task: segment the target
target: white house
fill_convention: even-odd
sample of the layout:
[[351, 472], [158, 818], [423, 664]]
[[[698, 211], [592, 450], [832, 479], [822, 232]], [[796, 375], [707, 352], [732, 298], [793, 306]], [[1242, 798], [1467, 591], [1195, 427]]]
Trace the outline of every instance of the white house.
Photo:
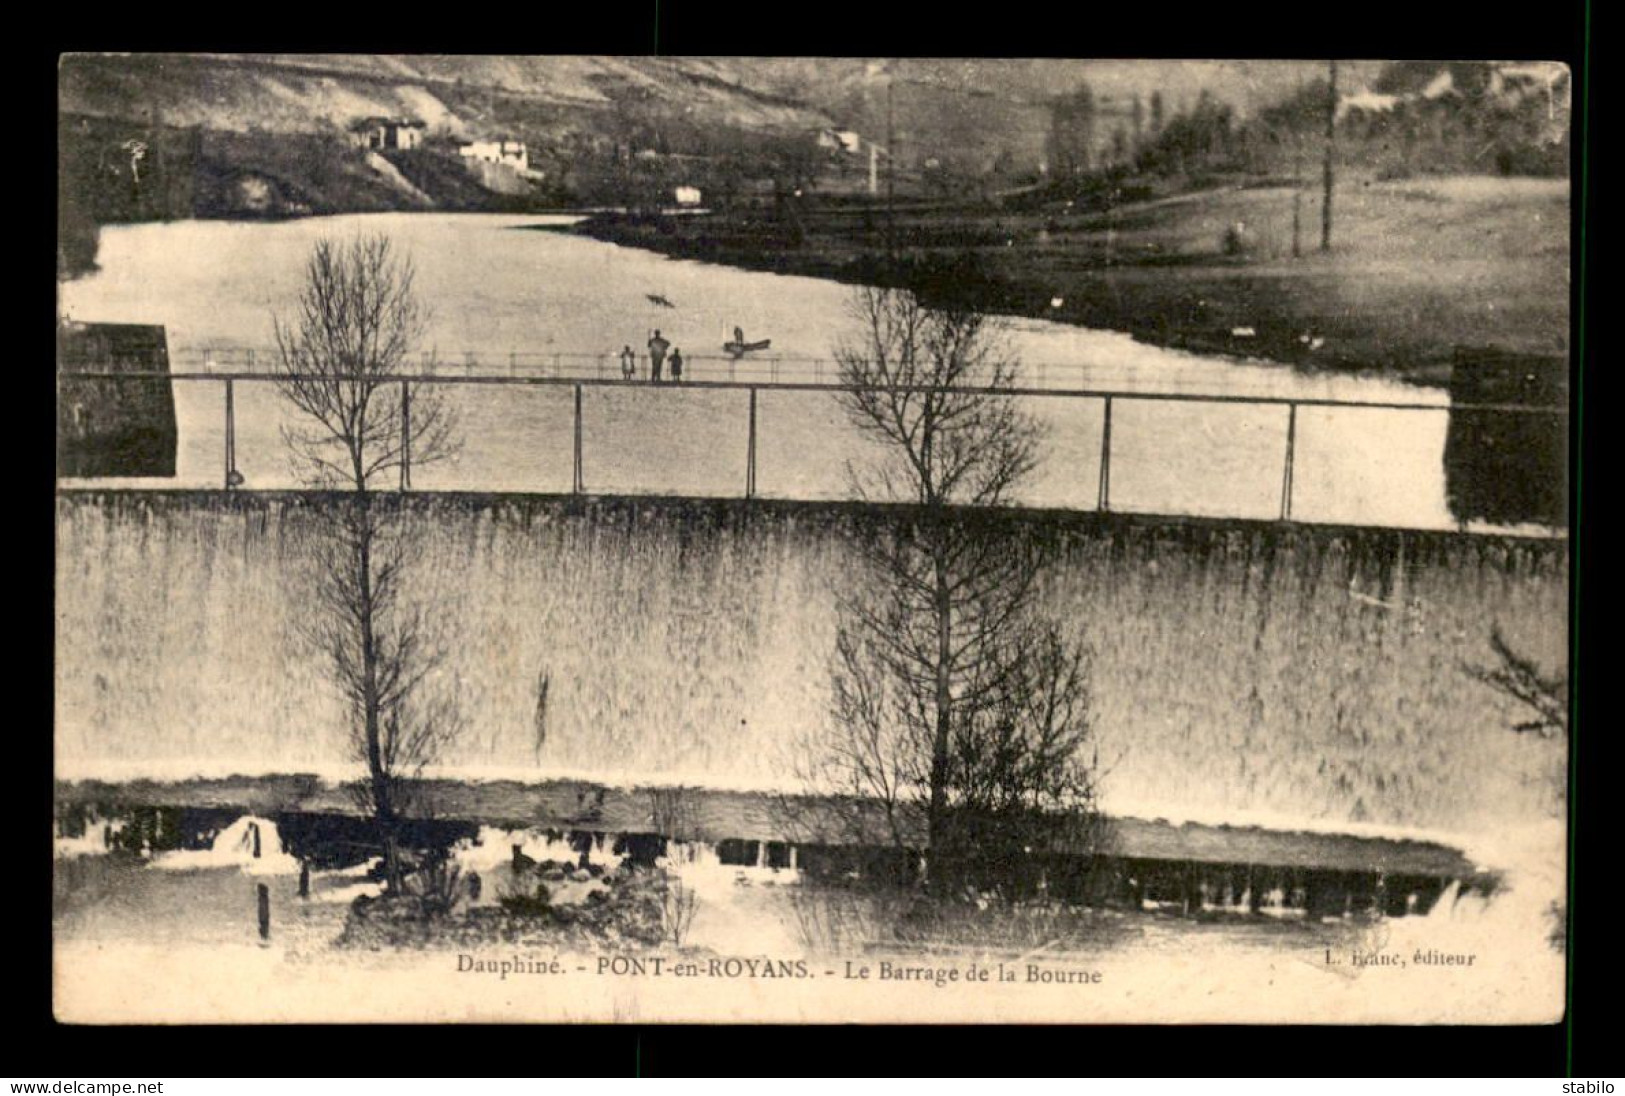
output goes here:
[[826, 129], [820, 131], [817, 139], [820, 147], [833, 152], [856, 153], [860, 151], [861, 137], [856, 131]]
[[1400, 97], [1392, 94], [1377, 93], [1366, 87], [1356, 92], [1339, 96], [1337, 107], [1336, 116], [1340, 122], [1349, 111], [1360, 111], [1368, 113], [1384, 113], [1392, 110], [1400, 103]]
[[351, 140], [355, 147], [368, 150], [409, 150], [421, 147], [426, 127], [425, 122], [409, 119], [395, 119], [373, 116], [356, 121], [349, 127]]
[[529, 170], [527, 146], [522, 141], [502, 139], [489, 141], [476, 141], [463, 145], [459, 150], [460, 155], [470, 159], [509, 166], [520, 172], [525, 172]]
[[1454, 79], [1451, 71], [1447, 66], [1439, 72], [1420, 93], [1422, 98], [1431, 100], [1439, 98], [1454, 91]]
[[691, 207], [700, 205], [702, 200], [702, 194], [699, 188], [692, 186], [684, 185], [675, 188], [674, 193], [676, 204], [680, 206]]

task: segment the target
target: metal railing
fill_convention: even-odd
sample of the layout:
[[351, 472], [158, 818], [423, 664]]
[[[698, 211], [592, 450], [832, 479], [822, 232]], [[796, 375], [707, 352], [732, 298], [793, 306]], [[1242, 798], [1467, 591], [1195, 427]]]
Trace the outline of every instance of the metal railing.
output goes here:
[[[1145, 392], [1080, 388], [956, 386], [955, 391], [1004, 397], [1058, 398], [1098, 401], [1102, 404], [1097, 511], [1110, 512], [1114, 405], [1137, 402], [1280, 407], [1286, 414], [1279, 520], [1292, 521], [1294, 468], [1300, 408], [1339, 408], [1354, 411], [1386, 410], [1439, 413], [1472, 412], [1524, 415], [1564, 416], [1568, 408], [1517, 404], [1450, 404], [1398, 401], [1354, 401], [1307, 397], [1280, 397], [1178, 392]], [[739, 391], [748, 392], [748, 421], [744, 476], [744, 498], [757, 497], [758, 394], [763, 388], [775, 391], [857, 391], [862, 387], [829, 381], [720, 381], [690, 380], [685, 372], [682, 382], [499, 374], [462, 374], [429, 372], [388, 376], [359, 376], [346, 379], [371, 381], [381, 386], [400, 385], [402, 426], [408, 442], [401, 449], [400, 490], [411, 490], [410, 422], [412, 390], [415, 385], [511, 385], [573, 388], [572, 493], [585, 493], [583, 468], [584, 446], [582, 397], [585, 387], [636, 388], [656, 390]], [[160, 381], [213, 383], [224, 385], [225, 489], [232, 490], [243, 484], [236, 463], [236, 435], [234, 387], [237, 383], [275, 384], [286, 379], [310, 379], [314, 377], [288, 377], [272, 371], [118, 371], [63, 368], [60, 379], [121, 382]], [[930, 392], [929, 386], [899, 386], [898, 391]]]
[[[542, 350], [497, 352], [469, 350], [422, 352], [410, 359], [410, 368], [418, 376], [545, 379], [590, 381], [627, 380], [625, 363], [620, 351], [587, 352]], [[753, 351], [741, 355], [706, 353], [681, 356], [682, 379], [776, 384], [784, 381], [821, 384], [839, 382], [839, 368], [834, 359]], [[169, 358], [172, 368], [215, 375], [270, 374], [279, 371], [280, 355], [275, 348], [229, 347], [193, 347], [174, 350]], [[653, 379], [653, 363], [650, 354], [636, 350], [632, 356], [632, 379]], [[663, 375], [670, 378], [671, 356], [663, 358]]]
[[[650, 354], [634, 349], [630, 379], [625, 374], [620, 351], [485, 350], [425, 351], [410, 356], [401, 367], [416, 377], [458, 378], [487, 381], [503, 378], [592, 382], [654, 379]], [[740, 355], [708, 352], [682, 355], [682, 380], [692, 382], [756, 383], [762, 385], [809, 385], [837, 387], [843, 383], [840, 362], [835, 358], [754, 350]], [[275, 375], [281, 371], [281, 357], [276, 347], [184, 347], [173, 349], [168, 357], [173, 376], [196, 372], [216, 376]], [[1105, 369], [1086, 361], [1024, 360], [1019, 368], [1024, 388], [1062, 391], [1131, 389], [1144, 380], [1129, 369]], [[1161, 376], [1153, 378], [1158, 391], [1184, 391], [1201, 380]], [[663, 358], [662, 379], [671, 379], [671, 354]]]

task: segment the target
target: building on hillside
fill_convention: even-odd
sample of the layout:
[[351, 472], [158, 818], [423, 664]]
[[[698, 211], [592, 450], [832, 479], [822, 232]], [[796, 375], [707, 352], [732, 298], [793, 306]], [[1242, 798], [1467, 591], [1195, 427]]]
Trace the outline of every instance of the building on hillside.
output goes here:
[[1336, 118], [1340, 123], [1346, 115], [1352, 111], [1364, 112], [1370, 114], [1386, 113], [1395, 109], [1401, 103], [1401, 98], [1395, 94], [1377, 93], [1366, 86], [1355, 93], [1339, 95], [1336, 111]]
[[675, 188], [674, 197], [677, 205], [684, 207], [695, 207], [700, 205], [702, 200], [702, 193], [700, 189], [693, 186], [683, 185]]
[[1454, 76], [1449, 68], [1445, 67], [1420, 91], [1421, 98], [1429, 100], [1437, 99], [1455, 92]]
[[376, 151], [393, 150], [412, 150], [422, 147], [426, 126], [422, 121], [410, 119], [395, 119], [374, 116], [354, 121], [349, 128], [352, 143], [359, 149]]
[[528, 150], [525, 143], [517, 140], [500, 139], [487, 141], [474, 141], [460, 147], [459, 154], [468, 159], [508, 166], [520, 172], [529, 172]]

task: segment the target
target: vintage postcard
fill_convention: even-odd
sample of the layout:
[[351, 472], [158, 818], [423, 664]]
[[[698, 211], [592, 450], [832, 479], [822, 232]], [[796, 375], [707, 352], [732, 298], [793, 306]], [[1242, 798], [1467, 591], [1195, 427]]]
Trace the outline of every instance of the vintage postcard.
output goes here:
[[55, 1015], [74, 1023], [478, 1021], [1544, 1023], [1563, 1017], [1567, 904], [1570, 70], [1559, 61], [1239, 61], [74, 54], [60, 58], [53, 931]]

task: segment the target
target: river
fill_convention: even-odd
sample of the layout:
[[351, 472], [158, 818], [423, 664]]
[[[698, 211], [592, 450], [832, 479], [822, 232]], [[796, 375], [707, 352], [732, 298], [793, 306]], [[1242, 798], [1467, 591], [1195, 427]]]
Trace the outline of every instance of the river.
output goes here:
[[[674, 259], [571, 235], [568, 216], [389, 213], [258, 223], [190, 221], [105, 227], [95, 273], [61, 286], [60, 312], [75, 321], [163, 324], [174, 369], [241, 368], [251, 351], [264, 370], [273, 344], [272, 317], [292, 309], [310, 247], [318, 238], [387, 233], [417, 266], [416, 290], [430, 312], [423, 349], [443, 369], [587, 372], [617, 369], [613, 356], [626, 344], [639, 351], [656, 327], [691, 360], [690, 378], [724, 379], [720, 347], [737, 325], [749, 339], [771, 338], [771, 357], [751, 361], [757, 376], [829, 376], [832, 353], [851, 328], [852, 288], [819, 279], [782, 276]], [[1126, 335], [1025, 319], [1001, 320], [1002, 335], [1033, 387], [1436, 405], [1440, 410], [1303, 407], [1296, 414], [1291, 516], [1304, 521], [1438, 528], [1462, 524], [1447, 498], [1448, 394], [1379, 377], [1305, 373], [1272, 363], [1201, 356], [1139, 344]], [[1289, 413], [1283, 405], [1205, 404], [1118, 399], [1113, 408], [1109, 506], [1120, 511], [1267, 518], [1280, 516]], [[743, 390], [587, 387], [583, 397], [583, 485], [588, 492], [735, 495], [744, 490], [749, 410]], [[455, 386], [464, 444], [456, 460], [413, 470], [417, 489], [568, 492], [572, 476], [572, 393], [568, 386]], [[768, 497], [833, 498], [849, 493], [848, 464], [863, 465], [866, 448], [827, 393], [764, 390], [758, 408], [757, 491]], [[1026, 402], [1048, 431], [1044, 459], [1018, 497], [1029, 505], [1092, 509], [1098, 501], [1104, 405], [1100, 399], [1033, 397]], [[111, 481], [122, 486], [212, 486], [221, 482], [225, 386], [215, 382], [176, 382], [179, 452], [175, 479]], [[269, 383], [241, 383], [235, 391], [237, 464], [250, 488], [295, 486], [279, 431], [292, 414]]]

